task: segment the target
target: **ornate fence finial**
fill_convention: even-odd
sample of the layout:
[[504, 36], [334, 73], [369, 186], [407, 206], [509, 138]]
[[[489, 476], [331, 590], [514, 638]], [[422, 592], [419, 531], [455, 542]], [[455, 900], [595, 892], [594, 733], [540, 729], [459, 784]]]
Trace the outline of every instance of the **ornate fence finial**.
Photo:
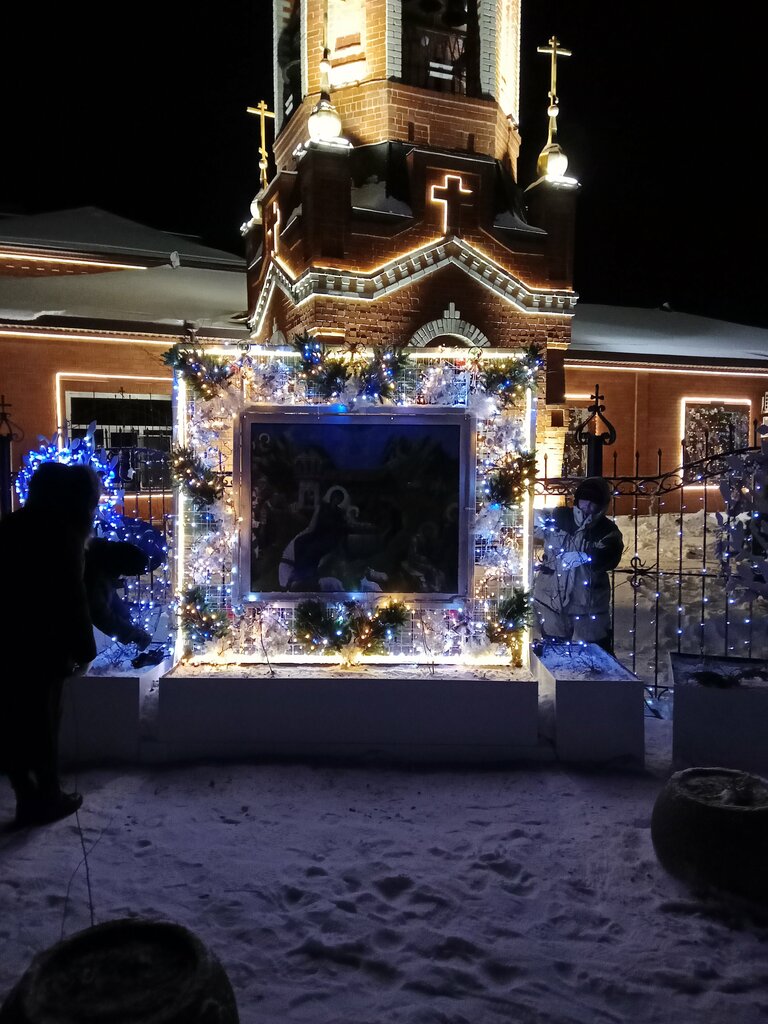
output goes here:
[[[587, 447], [587, 476], [603, 476], [602, 464], [603, 448], [615, 443], [617, 435], [615, 427], [604, 415], [605, 406], [601, 404], [605, 395], [601, 395], [599, 385], [595, 385], [595, 392], [591, 397], [594, 403], [587, 408], [590, 414], [581, 424], [574, 428], [574, 433], [577, 443]], [[595, 432], [588, 431], [588, 425], [595, 420]], [[598, 423], [606, 428], [600, 433], [596, 432]]]

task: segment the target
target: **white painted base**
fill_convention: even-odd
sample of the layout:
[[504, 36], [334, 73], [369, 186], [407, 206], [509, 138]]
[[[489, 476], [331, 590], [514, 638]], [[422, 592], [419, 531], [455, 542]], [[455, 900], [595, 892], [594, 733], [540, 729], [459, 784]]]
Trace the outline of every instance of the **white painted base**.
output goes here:
[[738, 658], [721, 658], [670, 653], [674, 688], [673, 731], [673, 761], [676, 767], [713, 766], [733, 768], [768, 776], [768, 681], [746, 680], [739, 685], [726, 689], [703, 685], [688, 678], [692, 672], [704, 670], [725, 673], [768, 669], [768, 662]]
[[496, 761], [543, 756], [537, 742], [538, 686], [533, 678], [501, 680], [448, 678], [385, 678], [368, 675], [298, 677], [296, 668], [282, 668], [280, 676], [263, 678], [168, 674], [159, 683], [159, 739], [168, 760], [270, 756], [352, 756], [372, 759]]
[[140, 759], [141, 736], [141, 704], [160, 674], [169, 667], [167, 663], [140, 672], [112, 672], [108, 674], [73, 676], [66, 680], [63, 693], [60, 735], [60, 758], [66, 764], [105, 761], [136, 762]]
[[561, 653], [545, 648], [540, 657], [533, 653], [531, 657], [543, 695], [550, 696], [554, 703], [555, 752], [562, 761], [599, 762], [622, 758], [633, 762], [644, 763], [644, 683], [613, 657], [594, 644], [587, 644], [572, 658], [564, 658]]

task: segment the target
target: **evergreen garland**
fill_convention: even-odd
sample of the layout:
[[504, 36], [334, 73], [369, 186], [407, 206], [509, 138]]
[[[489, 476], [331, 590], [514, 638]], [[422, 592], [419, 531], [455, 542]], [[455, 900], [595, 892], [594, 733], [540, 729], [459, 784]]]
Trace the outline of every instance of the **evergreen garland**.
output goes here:
[[208, 355], [203, 350], [188, 348], [179, 342], [162, 355], [163, 363], [171, 368], [184, 379], [199, 397], [207, 401], [215, 397], [236, 372], [236, 365], [221, 358]]
[[490, 502], [507, 507], [516, 507], [530, 491], [534, 484], [536, 473], [536, 453], [534, 451], [512, 453], [506, 456], [501, 466], [486, 477], [485, 494]]
[[371, 612], [357, 602], [352, 601], [330, 606], [316, 599], [310, 599], [298, 603], [294, 617], [294, 632], [296, 642], [308, 653], [340, 653], [344, 648], [355, 647], [363, 654], [381, 654], [386, 652], [386, 642], [391, 639], [394, 631], [405, 623], [407, 616], [406, 606], [399, 601], [382, 605]]
[[493, 364], [482, 372], [482, 382], [486, 393], [497, 397], [503, 406], [508, 406], [526, 389], [535, 390], [537, 386], [538, 372], [543, 363], [540, 349], [534, 344], [523, 349], [522, 359], [510, 360], [502, 364]]
[[349, 367], [339, 357], [329, 358], [324, 343], [306, 332], [294, 337], [294, 348], [301, 356], [302, 372], [307, 380], [314, 388], [319, 397], [327, 399], [337, 396], [343, 391], [350, 377]]
[[355, 345], [350, 346], [347, 352], [331, 355], [325, 344], [305, 331], [302, 335], [295, 335], [293, 344], [301, 359], [301, 370], [306, 380], [312, 385], [319, 398], [330, 399], [341, 395], [351, 380], [357, 380], [357, 394], [383, 402], [387, 399], [394, 397], [398, 376], [407, 362], [408, 356], [401, 347], [375, 346], [371, 360], [362, 365]]
[[203, 588], [197, 586], [189, 589], [179, 598], [178, 613], [182, 630], [189, 646], [193, 648], [203, 646], [212, 640], [224, 638], [229, 631], [229, 622], [225, 612], [213, 609], [206, 602]]
[[512, 596], [500, 601], [495, 620], [487, 622], [486, 631], [491, 642], [506, 642], [511, 634], [522, 631], [531, 625], [533, 614], [530, 593], [522, 588], [513, 588]]
[[223, 475], [210, 469], [191, 448], [180, 446], [172, 449], [172, 464], [171, 469], [173, 478], [187, 493], [198, 510], [211, 506], [215, 501], [222, 499], [225, 488]]
[[522, 633], [532, 623], [533, 611], [530, 593], [522, 588], [514, 588], [512, 596], [500, 601], [495, 619], [486, 623], [486, 634], [492, 643], [503, 643], [508, 647], [514, 666], [519, 667], [522, 663]]
[[396, 389], [398, 376], [408, 361], [408, 356], [401, 347], [375, 346], [373, 352], [373, 358], [360, 372], [360, 394], [366, 397], [377, 399], [382, 403], [387, 399], [394, 397]]

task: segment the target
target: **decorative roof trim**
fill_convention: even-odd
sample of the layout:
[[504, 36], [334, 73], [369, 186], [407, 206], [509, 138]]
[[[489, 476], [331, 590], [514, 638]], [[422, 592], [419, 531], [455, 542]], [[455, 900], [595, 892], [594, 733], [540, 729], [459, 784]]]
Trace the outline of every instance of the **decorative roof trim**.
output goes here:
[[260, 333], [274, 286], [278, 286], [296, 306], [314, 297], [328, 297], [359, 301], [375, 301], [450, 265], [458, 267], [488, 290], [523, 313], [535, 315], [573, 315], [578, 297], [575, 293], [563, 290], [533, 289], [455, 235], [401, 255], [371, 272], [356, 272], [345, 269], [311, 267], [295, 278], [273, 255], [268, 266], [254, 313], [249, 322], [252, 334]]

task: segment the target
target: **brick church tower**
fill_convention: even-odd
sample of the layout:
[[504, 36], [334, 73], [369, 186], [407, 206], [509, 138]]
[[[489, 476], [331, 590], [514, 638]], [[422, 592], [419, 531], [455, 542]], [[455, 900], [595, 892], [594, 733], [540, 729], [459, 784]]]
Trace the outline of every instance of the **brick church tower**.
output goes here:
[[550, 99], [550, 138], [539, 162], [540, 177], [525, 192], [517, 180], [521, 0], [274, 0], [275, 175], [254, 200], [253, 218], [244, 229], [248, 262], [249, 320], [253, 342], [283, 341], [305, 330], [328, 344], [520, 348], [536, 342], [546, 353], [545, 399], [551, 406], [563, 402], [563, 360], [576, 298], [572, 288], [573, 221], [577, 187], [548, 156], [561, 155], [552, 135], [557, 111], [555, 94]]

